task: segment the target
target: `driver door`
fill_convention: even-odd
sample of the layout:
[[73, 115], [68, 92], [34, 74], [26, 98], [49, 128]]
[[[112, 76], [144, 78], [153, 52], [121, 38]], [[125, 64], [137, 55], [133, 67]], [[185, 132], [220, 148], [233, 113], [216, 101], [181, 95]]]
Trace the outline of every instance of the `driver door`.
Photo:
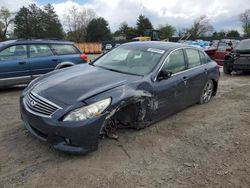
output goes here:
[[154, 115], [156, 119], [172, 114], [186, 107], [187, 102], [186, 99], [187, 94], [186, 79], [186, 75], [185, 71], [187, 67], [184, 56], [184, 53], [182, 49], [173, 52], [169, 55], [164, 63], [163, 67], [161, 68], [165, 70], [165, 71], [172, 72], [172, 76], [170, 78], [157, 81], [157, 79], [154, 84], [155, 97], [157, 102], [156, 101], [157, 106]]

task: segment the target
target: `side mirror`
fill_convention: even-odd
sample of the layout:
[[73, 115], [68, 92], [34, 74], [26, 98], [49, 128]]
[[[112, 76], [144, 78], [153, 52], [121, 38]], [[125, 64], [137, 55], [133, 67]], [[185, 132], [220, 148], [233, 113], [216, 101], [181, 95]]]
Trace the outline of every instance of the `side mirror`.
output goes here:
[[161, 70], [157, 78], [158, 81], [165, 80], [171, 77], [172, 76], [172, 72], [167, 71], [165, 70]]

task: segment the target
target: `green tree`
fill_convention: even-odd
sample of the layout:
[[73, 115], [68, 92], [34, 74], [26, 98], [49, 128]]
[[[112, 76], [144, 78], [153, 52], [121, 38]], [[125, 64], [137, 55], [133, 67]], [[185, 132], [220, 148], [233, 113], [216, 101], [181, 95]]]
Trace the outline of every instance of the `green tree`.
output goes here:
[[44, 7], [44, 10], [40, 8], [35, 4], [32, 4], [28, 6], [30, 7], [22, 7], [17, 13], [14, 19], [14, 34], [19, 38], [28, 38], [32, 37], [37, 38], [63, 38], [63, 31], [62, 26], [54, 10], [53, 6], [49, 4]]
[[216, 39], [218, 38], [218, 32], [214, 31], [216, 32], [213, 32], [212, 37]]
[[6, 37], [8, 29], [10, 25], [13, 21], [13, 13], [12, 13], [5, 7], [1, 7], [0, 12], [0, 40], [5, 40], [7, 36]]
[[236, 30], [231, 30], [227, 31], [227, 32], [226, 36], [229, 37], [240, 37], [240, 33]]
[[149, 30], [153, 29], [153, 25], [152, 24], [148, 18], [142, 15], [139, 15], [138, 20], [137, 18], [136, 28], [138, 32], [139, 35], [144, 35], [145, 30], [149, 29]]
[[62, 26], [59, 20], [58, 16], [55, 12], [54, 7], [50, 4], [49, 4], [44, 7], [43, 17], [44, 29], [45, 30], [44, 37], [61, 38], [65, 37], [64, 36]]
[[166, 39], [171, 37], [176, 33], [176, 29], [172, 26], [167, 24], [163, 26], [164, 25], [161, 25], [159, 26], [160, 34], [161, 39]]
[[125, 36], [127, 36], [129, 30], [129, 26], [128, 26], [127, 22], [122, 22], [119, 27], [119, 28], [118, 32], [119, 30], [121, 34]]
[[119, 28], [114, 34], [114, 36], [118, 36], [120, 35], [124, 36], [128, 39], [130, 39], [138, 36], [138, 32], [136, 28], [132, 27], [129, 27], [127, 23], [128, 22], [122, 22], [119, 27]]
[[246, 37], [250, 37], [250, 9], [247, 9], [246, 11], [241, 14], [240, 15], [240, 20], [242, 23], [242, 25], [243, 31]]
[[111, 33], [110, 31], [108, 22], [103, 18], [101, 17], [97, 18], [95, 18], [91, 20], [87, 27], [87, 40], [91, 42], [99, 42], [107, 40], [111, 40]]
[[31, 13], [30, 22], [29, 24], [32, 28], [32, 37], [44, 38], [46, 34], [46, 31], [44, 25], [44, 13], [42, 9], [40, 8], [35, 4], [31, 4], [30, 6], [29, 4], [29, 9]]
[[227, 32], [223, 30], [222, 30], [217, 33], [219, 34], [217, 34], [219, 39], [226, 38], [227, 34]]
[[14, 34], [19, 38], [32, 37], [33, 33], [32, 30], [34, 28], [30, 25], [30, 21], [32, 16], [31, 11], [26, 7], [22, 7], [18, 12], [15, 17], [14, 20]]

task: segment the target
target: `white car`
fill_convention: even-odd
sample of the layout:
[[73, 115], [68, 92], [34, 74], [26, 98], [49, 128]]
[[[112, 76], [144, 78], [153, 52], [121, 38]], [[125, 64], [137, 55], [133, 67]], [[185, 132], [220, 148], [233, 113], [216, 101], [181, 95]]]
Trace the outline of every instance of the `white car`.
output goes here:
[[110, 44], [106, 44], [105, 46], [105, 50], [111, 50], [112, 49], [112, 45]]

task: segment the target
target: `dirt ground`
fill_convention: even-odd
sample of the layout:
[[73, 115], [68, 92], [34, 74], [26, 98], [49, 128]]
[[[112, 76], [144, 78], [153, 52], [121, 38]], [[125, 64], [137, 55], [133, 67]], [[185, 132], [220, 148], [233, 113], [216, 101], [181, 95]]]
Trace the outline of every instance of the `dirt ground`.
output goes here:
[[231, 76], [226, 76], [222, 74], [217, 95], [210, 103], [203, 105], [195, 105], [183, 111], [145, 129], [139, 131], [133, 130], [120, 130], [118, 141], [107, 139], [102, 140], [97, 151], [84, 156], [76, 156], [58, 152], [51, 148], [46, 144], [34, 138], [23, 128], [19, 115], [18, 98], [23, 88], [16, 88], [0, 91], [0, 187], [128, 187], [243, 187], [250, 187], [250, 75], [235, 74]]

